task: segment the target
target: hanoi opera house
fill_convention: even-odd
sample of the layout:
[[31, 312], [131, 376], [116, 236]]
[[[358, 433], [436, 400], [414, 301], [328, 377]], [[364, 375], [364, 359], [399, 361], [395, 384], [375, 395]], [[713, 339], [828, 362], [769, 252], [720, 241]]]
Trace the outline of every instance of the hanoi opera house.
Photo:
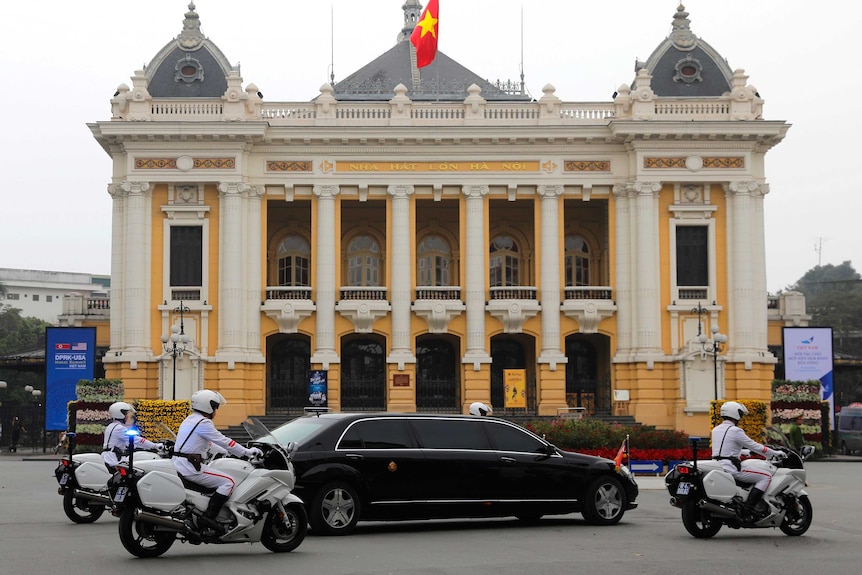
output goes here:
[[[248, 415], [300, 415], [308, 402], [309, 370], [325, 371], [330, 410], [464, 413], [472, 401], [490, 402], [498, 415], [552, 416], [573, 408], [595, 415], [627, 415], [645, 424], [705, 433], [710, 400], [730, 398], [768, 399], [776, 360], [768, 345], [780, 328], [801, 318], [768, 306], [764, 241], [765, 154], [787, 134], [789, 123], [764, 118], [764, 103], [742, 69], [731, 69], [719, 52], [695, 34], [683, 5], [670, 15], [672, 31], [632, 73], [620, 69], [620, 87], [609, 102], [567, 102], [548, 84], [531, 97], [520, 83], [490, 83], [440, 51], [431, 65], [419, 69], [409, 36], [423, 8], [417, 0], [403, 0], [404, 29], [392, 31], [393, 47], [344, 79], [324, 84], [308, 102], [267, 101], [201, 30], [205, 15], [189, 4], [180, 32], [111, 99], [111, 117], [88, 126], [113, 163], [108, 188], [113, 207], [110, 312], [101, 322], [85, 313], [70, 323], [98, 326], [106, 377], [123, 379], [127, 399], [183, 399], [205, 386], [228, 398], [218, 424], [235, 424]], [[181, 324], [184, 337], [176, 355], [160, 339]], [[524, 384], [517, 402], [503, 396], [511, 374]]]

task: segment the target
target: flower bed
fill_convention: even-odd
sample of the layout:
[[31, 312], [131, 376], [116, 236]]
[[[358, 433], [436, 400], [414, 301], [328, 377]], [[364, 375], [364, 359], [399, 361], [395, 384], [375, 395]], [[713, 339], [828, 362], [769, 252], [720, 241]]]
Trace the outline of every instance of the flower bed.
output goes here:
[[99, 379], [93, 380], [79, 380], [76, 386], [76, 400], [74, 410], [70, 410], [70, 414], [74, 411], [75, 417], [74, 427], [76, 435], [75, 441], [80, 451], [100, 451], [103, 443], [105, 426], [112, 421], [108, 413], [108, 408], [112, 403], [123, 400], [124, 392], [124, 387], [121, 380]]
[[772, 401], [771, 405], [773, 425], [779, 427], [784, 434], [788, 434], [791, 426], [799, 415], [803, 416], [803, 420], [800, 426], [805, 442], [820, 446], [822, 439], [822, 418], [821, 383], [816, 380], [800, 382], [781, 380], [775, 380], [772, 384]]

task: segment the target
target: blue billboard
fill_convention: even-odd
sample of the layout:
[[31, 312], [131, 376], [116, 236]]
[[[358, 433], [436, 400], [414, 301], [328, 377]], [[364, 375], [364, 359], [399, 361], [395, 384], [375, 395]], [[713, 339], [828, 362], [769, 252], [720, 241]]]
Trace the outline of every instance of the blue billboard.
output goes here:
[[45, 407], [45, 431], [61, 431], [67, 429], [67, 403], [76, 399], [76, 384], [80, 379], [92, 380], [94, 376], [96, 344], [96, 327], [46, 327], [46, 378]]

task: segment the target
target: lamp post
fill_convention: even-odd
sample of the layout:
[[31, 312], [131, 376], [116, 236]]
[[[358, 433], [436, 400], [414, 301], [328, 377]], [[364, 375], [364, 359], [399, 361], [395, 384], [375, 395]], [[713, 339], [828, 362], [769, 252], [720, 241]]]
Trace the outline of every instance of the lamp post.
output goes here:
[[718, 401], [718, 371], [717, 367], [718, 363], [717, 359], [719, 354], [723, 351], [728, 340], [727, 336], [719, 332], [719, 328], [717, 324], [713, 324], [711, 328], [712, 340], [710, 341], [707, 335], [703, 333], [701, 315], [708, 313], [708, 309], [703, 308], [699, 302], [697, 308], [692, 308], [692, 313], [698, 315], [698, 331], [697, 340], [701, 345], [704, 352], [712, 355], [714, 362], [714, 399]]
[[180, 320], [179, 327], [175, 324], [171, 326], [171, 335], [162, 335], [161, 340], [164, 349], [166, 353], [170, 353], [172, 357], [172, 399], [176, 401], [176, 373], [177, 357], [185, 352], [190, 339], [184, 332], [183, 313], [191, 310], [180, 301], [180, 305], [174, 309], [174, 312], [178, 312], [180, 316]]

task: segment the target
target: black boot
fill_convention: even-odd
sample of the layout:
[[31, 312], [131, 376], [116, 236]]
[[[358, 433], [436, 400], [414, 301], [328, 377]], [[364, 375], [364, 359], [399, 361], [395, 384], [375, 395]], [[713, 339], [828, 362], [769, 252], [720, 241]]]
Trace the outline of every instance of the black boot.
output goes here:
[[216, 492], [211, 497], [206, 511], [199, 519], [199, 524], [202, 526], [209, 527], [220, 532], [224, 530], [222, 525], [216, 519], [221, 508], [228, 499], [229, 495], [223, 495]]
[[748, 498], [745, 504], [745, 508], [748, 513], [752, 516], [757, 517], [758, 515], [757, 508], [756, 510], [758, 504], [762, 499], [764, 492], [758, 488], [752, 487], [749, 493]]

